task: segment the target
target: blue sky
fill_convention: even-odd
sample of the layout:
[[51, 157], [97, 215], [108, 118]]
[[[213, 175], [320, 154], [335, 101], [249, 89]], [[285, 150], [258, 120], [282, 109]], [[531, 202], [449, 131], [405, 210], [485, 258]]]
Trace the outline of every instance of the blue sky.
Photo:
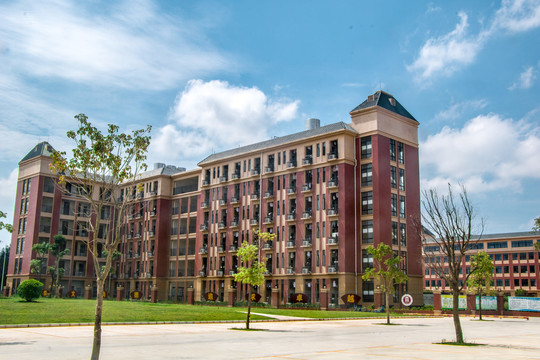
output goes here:
[[[70, 146], [64, 133], [75, 126], [74, 114], [85, 113], [94, 124], [117, 123], [125, 130], [153, 125], [150, 163], [161, 162], [192, 168], [209, 153], [303, 130], [306, 117], [318, 117], [323, 124], [350, 120], [348, 112], [379, 88], [394, 95], [419, 121], [422, 188], [444, 188], [447, 182], [465, 184], [480, 215], [486, 219], [486, 233], [529, 231], [540, 210], [540, 2], [527, 0], [505, 1], [339, 1], [196, 1], [123, 1], [43, 1], [0, 1], [0, 208], [12, 218], [18, 161], [39, 141], [47, 140], [57, 149], [68, 150]], [[0, 232], [0, 243], [9, 243], [9, 234]]]

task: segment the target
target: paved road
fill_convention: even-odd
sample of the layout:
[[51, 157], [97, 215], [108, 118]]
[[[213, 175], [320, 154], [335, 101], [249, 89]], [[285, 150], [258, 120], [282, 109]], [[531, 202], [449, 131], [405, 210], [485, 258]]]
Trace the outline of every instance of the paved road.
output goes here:
[[[461, 318], [466, 341], [487, 345], [470, 347], [439, 345], [433, 343], [454, 338], [452, 318], [394, 319], [398, 325], [389, 326], [380, 325], [381, 319], [330, 321], [313, 321], [253, 323], [253, 328], [267, 330], [249, 332], [230, 329], [242, 324], [202, 324], [105, 326], [103, 333], [102, 359], [255, 359], [259, 360], [276, 359], [344, 359], [476, 359], [540, 359], [540, 317], [529, 320], [515, 319], [495, 319], [491, 321], [477, 321], [470, 318]], [[92, 327], [22, 328], [0, 329], [0, 359], [89, 359], [92, 334]]]

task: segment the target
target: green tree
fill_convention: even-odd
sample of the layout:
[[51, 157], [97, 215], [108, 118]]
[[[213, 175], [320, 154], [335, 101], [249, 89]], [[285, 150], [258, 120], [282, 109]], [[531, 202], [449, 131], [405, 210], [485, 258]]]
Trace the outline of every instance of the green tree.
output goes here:
[[261, 260], [259, 245], [267, 241], [272, 241], [275, 236], [274, 234], [265, 232], [255, 232], [258, 239], [257, 244], [250, 244], [246, 241], [244, 241], [238, 250], [238, 254], [243, 266], [239, 267], [237, 272], [234, 276], [235, 281], [243, 283], [248, 285], [248, 308], [246, 320], [246, 329], [249, 329], [251, 310], [251, 296], [254, 286], [260, 286], [264, 281], [264, 275], [266, 271], [265, 259]]
[[[0, 254], [0, 263], [2, 268], [1, 275], [0, 286], [0, 290], [4, 289], [4, 284], [6, 279], [7, 267], [9, 263], [9, 256], [10, 246], [5, 247]], [[12, 225], [4, 222], [0, 220], [0, 230], [4, 229], [10, 233], [12, 233], [13, 229]], [[0, 219], [7, 217], [6, 213], [0, 211]]]
[[[3, 221], [0, 221], [0, 230], [5, 229], [10, 233], [12, 233], [13, 229], [12, 225], [8, 223], [4, 223]], [[1, 211], [0, 212], [0, 219], [8, 217], [7, 216], [7, 214]]]
[[18, 286], [17, 290], [17, 294], [28, 302], [34, 301], [32, 300], [39, 298], [43, 289], [43, 284], [37, 280], [33, 279], [29, 279], [24, 281]]
[[36, 258], [31, 260], [30, 265], [30, 271], [32, 274], [36, 274], [38, 279], [41, 280], [44, 268], [47, 262], [47, 257], [46, 257], [49, 252], [50, 248], [50, 244], [46, 242], [42, 242], [34, 245], [31, 249], [36, 252]]
[[[540, 233], [540, 215], [538, 218], [534, 219], [534, 223], [533, 230], [535, 231], [539, 231]], [[540, 251], [540, 241], [536, 240], [538, 241], [534, 244], [534, 247], [536, 251]]]
[[493, 264], [488, 254], [484, 252], [479, 252], [471, 257], [471, 273], [466, 284], [475, 294], [479, 296], [479, 319], [482, 320], [482, 295], [490, 292], [494, 269]]
[[[78, 123], [78, 129], [67, 133], [68, 138], [75, 142], [71, 159], [67, 160], [65, 152], [54, 151], [52, 157], [51, 170], [59, 175], [59, 186], [65, 186], [69, 180], [78, 190], [70, 193], [89, 204], [94, 219], [88, 223], [88, 248], [94, 264], [97, 290], [93, 343], [91, 359], [95, 360], [99, 359], [101, 345], [103, 297], [104, 284], [111, 271], [113, 257], [121, 239], [121, 231], [127, 210], [135, 204], [137, 192], [142, 191], [142, 186], [128, 189], [124, 183], [133, 183], [140, 172], [146, 170], [145, 160], [150, 140], [149, 134], [151, 126], [128, 133], [120, 133], [117, 125], [109, 124], [105, 134], [92, 125], [84, 114], [75, 115]], [[104, 224], [103, 240], [97, 239], [101, 225], [102, 211], [105, 207], [109, 207], [112, 219]]]
[[69, 249], [66, 248], [66, 240], [64, 236], [60, 234], [54, 236], [53, 242], [49, 247], [49, 253], [55, 257], [55, 261], [54, 266], [49, 266], [48, 269], [49, 273], [51, 276], [51, 293], [55, 293], [58, 298], [58, 292], [57, 290], [60, 283], [61, 278], [65, 272], [65, 268], [60, 268], [60, 262], [63, 256], [69, 253]]
[[[434, 272], [448, 284], [453, 296], [453, 319], [456, 337], [456, 343], [460, 344], [464, 343], [458, 309], [459, 303], [459, 295], [470, 274], [462, 274], [463, 259], [470, 250], [480, 239], [483, 232], [484, 224], [483, 220], [477, 223], [475, 209], [469, 200], [466, 189], [462, 186], [459, 195], [455, 195], [450, 184], [448, 184], [448, 195], [439, 195], [436, 189], [430, 189], [422, 192], [422, 223], [418, 222], [417, 227], [424, 225], [434, 235], [424, 238], [424, 244], [425, 266]], [[479, 236], [473, 236], [474, 230], [478, 231]]]
[[367, 269], [362, 277], [364, 280], [375, 279], [376, 283], [380, 286], [381, 290], [385, 295], [386, 303], [386, 312], [387, 324], [390, 324], [390, 309], [391, 297], [395, 292], [395, 285], [407, 282], [409, 277], [401, 270], [400, 266], [403, 262], [403, 258], [393, 254], [391, 247], [384, 243], [380, 243], [376, 248], [371, 245], [367, 248], [368, 253], [373, 256], [374, 263], [374, 267]]

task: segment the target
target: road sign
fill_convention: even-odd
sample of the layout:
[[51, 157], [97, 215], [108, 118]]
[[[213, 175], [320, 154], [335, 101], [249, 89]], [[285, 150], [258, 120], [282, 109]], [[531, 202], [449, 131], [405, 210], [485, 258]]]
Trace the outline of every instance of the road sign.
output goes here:
[[412, 296], [408, 294], [404, 294], [401, 298], [401, 301], [404, 306], [408, 306], [412, 305], [413, 301], [413, 300]]

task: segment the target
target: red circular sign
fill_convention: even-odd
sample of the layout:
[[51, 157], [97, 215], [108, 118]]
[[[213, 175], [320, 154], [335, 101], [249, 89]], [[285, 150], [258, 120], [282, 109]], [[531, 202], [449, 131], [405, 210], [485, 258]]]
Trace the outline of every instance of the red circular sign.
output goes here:
[[408, 306], [412, 305], [413, 301], [413, 300], [412, 296], [408, 294], [404, 294], [401, 299], [402, 304], [406, 306]]

